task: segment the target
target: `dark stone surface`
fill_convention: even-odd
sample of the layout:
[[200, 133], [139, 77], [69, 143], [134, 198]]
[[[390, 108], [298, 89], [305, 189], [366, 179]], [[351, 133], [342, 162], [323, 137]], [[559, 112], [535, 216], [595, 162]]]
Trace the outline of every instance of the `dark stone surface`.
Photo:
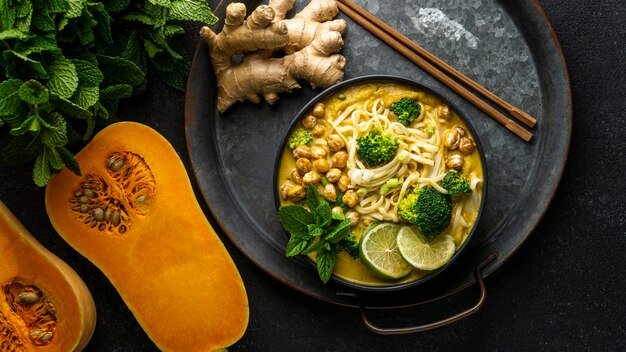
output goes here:
[[[515, 255], [486, 280], [489, 297], [483, 309], [473, 316], [447, 327], [415, 335], [387, 337], [373, 335], [360, 323], [358, 311], [323, 303], [298, 293], [274, 280], [257, 268], [223, 237], [244, 278], [250, 299], [250, 322], [247, 333], [230, 351], [344, 351], [369, 350], [412, 351], [420, 350], [511, 351], [616, 351], [623, 350], [626, 342], [626, 266], [623, 259], [626, 248], [626, 179], [622, 173], [626, 132], [626, 43], [626, 3], [621, 0], [581, 1], [540, 0], [560, 39], [570, 72], [574, 107], [574, 126], [570, 154], [561, 184], [549, 209], [533, 234]], [[52, 228], [45, 214], [44, 191], [33, 186], [29, 169], [14, 170], [0, 163], [0, 198], [46, 247], [65, 260], [80, 274], [91, 289], [98, 308], [97, 329], [87, 351], [152, 351], [156, 349], [105, 277], [89, 262], [64, 243]], [[183, 95], [165, 88], [155, 78], [145, 93], [122, 105], [121, 118], [146, 123], [161, 132], [176, 148], [191, 174], [185, 144], [183, 122]], [[398, 311], [374, 312], [371, 317], [382, 326], [400, 326], [429, 321], [460, 310], [476, 299], [475, 286], [443, 302]]]

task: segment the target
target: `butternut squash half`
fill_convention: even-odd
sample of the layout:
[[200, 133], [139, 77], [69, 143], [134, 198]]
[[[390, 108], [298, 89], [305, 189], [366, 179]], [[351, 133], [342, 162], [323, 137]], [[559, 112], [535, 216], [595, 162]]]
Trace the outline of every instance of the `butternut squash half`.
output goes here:
[[51, 222], [61, 236], [73, 247], [92, 262], [107, 276], [147, 334], [160, 349], [170, 351], [211, 351], [232, 345], [241, 338], [247, 328], [249, 311], [245, 287], [235, 264], [203, 213], [196, 199], [184, 166], [176, 152], [166, 139], [150, 127], [135, 122], [120, 122], [106, 127], [76, 156], [84, 176], [78, 176], [66, 169], [53, 176], [46, 189], [46, 206]]
[[86, 346], [93, 334], [96, 321], [96, 310], [92, 296], [83, 281], [66, 263], [43, 247], [27, 230], [2, 202], [0, 202], [0, 252], [2, 256], [0, 260], [0, 351], [4, 352], [63, 351], [80, 351]]

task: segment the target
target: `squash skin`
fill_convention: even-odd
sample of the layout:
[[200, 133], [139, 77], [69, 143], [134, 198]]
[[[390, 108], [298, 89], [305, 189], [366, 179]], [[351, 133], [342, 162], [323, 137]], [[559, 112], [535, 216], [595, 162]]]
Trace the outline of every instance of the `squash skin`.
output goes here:
[[64, 240], [98, 267], [109, 279], [146, 333], [162, 351], [211, 351], [232, 345], [242, 337], [247, 327], [249, 316], [248, 299], [242, 279], [233, 261], [199, 206], [183, 164], [176, 152], [166, 139], [150, 127], [135, 122], [119, 122], [106, 127], [76, 156], [83, 174], [98, 174], [107, 182], [116, 183], [107, 176], [107, 161], [112, 153], [129, 152], [141, 157], [154, 177], [156, 186], [146, 214], [129, 214], [133, 225], [124, 233], [106, 233], [90, 227], [79, 221], [69, 202], [74, 190], [79, 189], [84, 179], [65, 169], [51, 179], [46, 189], [46, 208], [52, 224]]
[[[0, 252], [2, 256], [0, 268], [0, 287], [16, 282], [23, 285], [33, 285], [39, 288], [54, 307], [57, 319], [57, 327], [53, 337], [48, 344], [41, 346], [36, 346], [29, 341], [27, 332], [22, 332], [22, 339], [27, 342], [25, 347], [27, 351], [80, 351], [84, 349], [90, 340], [94, 332], [96, 323], [96, 309], [92, 295], [85, 284], [75, 271], [59, 258], [50, 252], [37, 241], [0, 200]], [[2, 298], [0, 302], [0, 311], [6, 316], [9, 308], [3, 294], [0, 294]]]

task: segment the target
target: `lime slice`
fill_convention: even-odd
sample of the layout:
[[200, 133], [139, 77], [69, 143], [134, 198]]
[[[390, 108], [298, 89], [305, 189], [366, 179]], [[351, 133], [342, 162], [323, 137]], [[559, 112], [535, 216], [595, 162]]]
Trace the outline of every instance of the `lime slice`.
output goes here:
[[439, 268], [446, 264], [452, 257], [456, 250], [455, 242], [452, 236], [446, 235], [442, 235], [432, 239], [425, 239], [416, 233], [412, 227], [408, 226], [403, 226], [399, 231], [397, 239], [398, 248], [403, 258], [415, 268], [423, 270], [434, 270]]
[[360, 257], [362, 261], [370, 270], [374, 275], [383, 279], [399, 279], [408, 275], [413, 269], [402, 257], [397, 246], [396, 239], [401, 226], [391, 223], [381, 223], [365, 232], [360, 242]]

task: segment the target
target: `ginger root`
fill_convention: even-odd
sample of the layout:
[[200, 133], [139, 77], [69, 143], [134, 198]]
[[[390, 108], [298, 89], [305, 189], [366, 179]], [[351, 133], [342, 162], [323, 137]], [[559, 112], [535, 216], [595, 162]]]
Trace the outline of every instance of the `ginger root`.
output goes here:
[[[218, 111], [223, 112], [238, 101], [260, 102], [260, 94], [270, 105], [278, 101], [278, 94], [300, 88], [299, 79], [307, 80], [313, 87], [328, 87], [342, 80], [345, 58], [337, 53], [343, 46], [342, 35], [346, 27], [345, 20], [332, 20], [338, 13], [336, 0], [313, 0], [300, 12], [290, 19], [285, 19], [285, 15], [293, 6], [295, 0], [270, 0], [268, 5], [258, 6], [246, 20], [246, 6], [241, 3], [232, 3], [227, 7], [223, 31], [216, 35], [209, 27], [203, 27], [200, 32], [201, 37], [209, 46], [211, 60], [216, 74], [218, 89]], [[240, 63], [233, 62], [233, 56], [243, 54]], [[275, 57], [274, 52], [280, 50], [286, 54], [282, 57]]]

